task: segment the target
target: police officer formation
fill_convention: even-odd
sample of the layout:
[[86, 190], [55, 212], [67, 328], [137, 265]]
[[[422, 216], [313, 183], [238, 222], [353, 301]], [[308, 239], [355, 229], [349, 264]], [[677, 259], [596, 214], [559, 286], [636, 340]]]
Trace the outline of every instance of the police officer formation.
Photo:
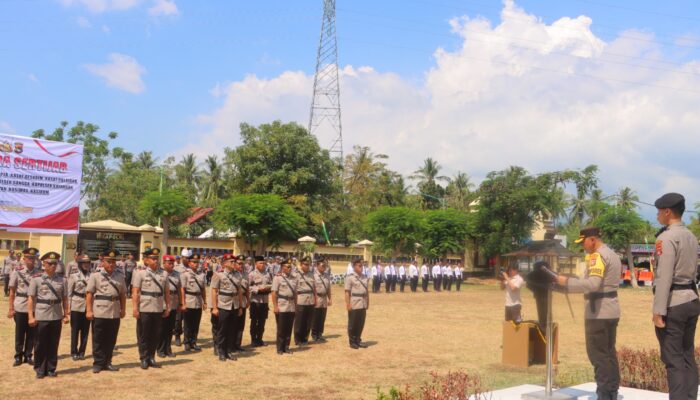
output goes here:
[[[204, 310], [210, 310], [214, 353], [221, 362], [236, 360], [236, 353], [250, 351], [241, 346], [245, 328], [246, 313], [249, 309], [251, 347], [267, 346], [263, 339], [271, 303], [277, 325], [276, 348], [279, 355], [289, 354], [292, 335], [296, 346], [305, 347], [311, 343], [325, 343], [324, 330], [327, 308], [333, 304], [333, 287], [327, 265], [323, 259], [316, 260], [312, 268], [311, 258], [303, 258], [298, 267], [292, 265], [292, 259], [281, 260], [278, 264], [268, 264], [262, 256], [255, 257], [253, 266], [247, 263], [245, 257], [226, 254], [221, 257], [221, 264], [212, 266], [211, 280], [208, 290], [206, 269], [201, 266], [199, 254], [189, 254], [178, 257], [163, 254], [156, 248], [147, 249], [143, 254], [143, 264], [137, 264], [131, 255], [117, 262], [120, 255], [116, 250], [105, 251], [95, 263], [86, 255], [76, 254], [75, 260], [63, 267], [58, 253], [50, 252], [41, 256], [41, 266], [36, 266], [37, 248], [27, 248], [22, 253], [22, 260], [10, 257], [11, 271], [8, 281], [9, 315], [15, 321], [15, 352], [13, 366], [32, 365], [38, 379], [57, 376], [58, 350], [62, 326], [71, 322], [71, 358], [75, 361], [85, 359], [88, 335], [92, 331], [93, 373], [120, 370], [112, 362], [122, 319], [126, 316], [126, 304], [130, 296], [133, 316], [136, 320], [136, 335], [141, 369], [161, 368], [156, 358], [176, 357], [171, 346], [184, 346], [184, 352], [197, 352], [202, 350], [198, 343], [200, 324]], [[344, 301], [348, 317], [348, 336], [350, 349], [367, 348], [361, 338], [369, 302], [368, 277], [364, 275], [362, 261], [356, 259], [352, 264], [353, 270], [345, 279]]]
[[414, 261], [394, 263], [396, 262], [380, 262], [368, 269], [365, 265], [364, 270], [369, 273], [372, 283], [372, 292], [377, 293], [382, 292], [382, 284], [384, 284], [384, 291], [387, 293], [395, 292], [398, 284], [399, 292], [404, 292], [407, 283], [411, 292], [417, 292], [419, 280], [421, 278], [421, 288], [423, 292], [428, 292], [431, 280], [433, 284], [433, 290], [437, 292], [446, 291], [451, 291], [454, 285], [456, 291], [460, 291], [464, 278], [464, 270], [461, 264], [457, 262], [437, 261], [430, 268], [429, 264], [423, 264], [419, 270]]

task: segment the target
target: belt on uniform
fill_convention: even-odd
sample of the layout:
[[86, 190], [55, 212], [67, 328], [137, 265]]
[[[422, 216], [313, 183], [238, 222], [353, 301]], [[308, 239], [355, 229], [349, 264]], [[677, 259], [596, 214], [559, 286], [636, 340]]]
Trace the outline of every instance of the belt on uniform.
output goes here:
[[595, 300], [606, 298], [617, 298], [618, 296], [617, 291], [612, 291], [610, 292], [595, 292], [583, 295], [585, 300], [590, 300], [590, 306], [591, 312], [596, 312], [595, 305]]
[[38, 304], [43, 304], [52, 305], [61, 304], [62, 300], [53, 299], [49, 300], [43, 299], [37, 299], [36, 302]]
[[144, 296], [157, 297], [162, 297], [163, 295], [162, 293], [156, 292], [145, 291], [141, 291], [140, 294]]
[[97, 300], [105, 300], [114, 302], [119, 300], [120, 298], [117, 296], [96, 295], [95, 295], [94, 298]]
[[186, 289], [185, 293], [188, 295], [195, 296], [200, 296], [201, 294], [201, 292], [195, 292], [187, 291]]
[[74, 296], [78, 297], [85, 298], [85, 293], [81, 293], [75, 292], [71, 294], [71, 297], [75, 297]]
[[18, 297], [28, 297], [27, 294], [28, 293], [16, 293], [15, 296]]
[[677, 290], [697, 290], [697, 288], [695, 284], [694, 283], [691, 283], [687, 284], [673, 284], [671, 285], [671, 289], [672, 291]]
[[289, 301], [294, 300], [294, 297], [290, 296], [286, 296], [278, 295], [277, 297], [280, 299], [288, 300]]
[[310, 294], [314, 292], [309, 290], [305, 290], [301, 291], [301, 290], [296, 293], [301, 294]]
[[364, 297], [367, 295], [364, 293], [360, 294], [356, 293], [352, 293], [351, 296], [354, 297]]
[[234, 296], [234, 293], [232, 292], [226, 292], [220, 291], [219, 290], [218, 295], [226, 297], [230, 297]]

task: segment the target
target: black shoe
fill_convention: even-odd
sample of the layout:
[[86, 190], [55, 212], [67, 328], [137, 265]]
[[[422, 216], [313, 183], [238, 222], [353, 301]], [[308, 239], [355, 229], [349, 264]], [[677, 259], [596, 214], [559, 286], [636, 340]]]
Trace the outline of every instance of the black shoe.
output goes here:
[[278, 350], [277, 353], [278, 355], [282, 355], [286, 352], [279, 350]]
[[104, 370], [112, 372], [116, 372], [119, 371], [119, 368], [110, 364], [105, 367], [101, 369]]
[[149, 365], [149, 363], [147, 359], [144, 359], [140, 361], [140, 368], [145, 370], [148, 369]]
[[200, 351], [202, 350], [201, 347], [195, 344], [192, 344], [191, 346], [192, 350], [196, 351]]
[[92, 368], [92, 372], [95, 374], [99, 373], [100, 371], [101, 373], [102, 368], [99, 366], [93, 366]]
[[258, 343], [259, 348], [260, 347], [264, 347], [268, 345], [264, 342], [265, 341], [260, 340]]
[[219, 361], [225, 362], [227, 359], [227, 357], [223, 355], [219, 355], [218, 357]]
[[57, 372], [55, 371], [48, 371], [47, 374], [48, 377], [57, 377]]
[[161, 368], [161, 365], [157, 363], [155, 359], [154, 358], [150, 358], [148, 361], [148, 363], [151, 367], [156, 368]]
[[175, 358], [176, 356], [172, 351], [168, 351], [170, 352], [166, 353], [166, 356], [171, 358]]
[[22, 358], [20, 357], [16, 357], [14, 360], [13, 367], [16, 367], [21, 365], [22, 363]]
[[77, 361], [79, 360], [79, 356], [77, 354], [73, 354], [71, 357], [73, 361]]
[[29, 364], [30, 365], [34, 365], [34, 362], [31, 356], [25, 356], [25, 363]]
[[164, 358], [166, 357], [166, 353], [161, 352], [157, 352], [158, 357], [160, 358]]
[[213, 351], [215, 356], [218, 356], [219, 354], [218, 350], [217, 350], [216, 346], [214, 346]]
[[226, 356], [227, 359], [229, 360], [236, 361], [236, 357], [231, 353], [228, 353]]
[[38, 372], [36, 374], [36, 379], [42, 379], [46, 376], [42, 373]]
[[181, 339], [179, 335], [178, 334], [175, 338], [175, 345], [177, 346], [181, 346]]
[[185, 343], [184, 346], [184, 351], [188, 352], [192, 351], [192, 347], [187, 343]]
[[79, 360], [85, 360], [85, 354], [82, 354], [82, 353], [78, 355]]
[[365, 348], [369, 347], [367, 345], [362, 343], [362, 342], [359, 341], [355, 344], [360, 348]]
[[355, 343], [351, 343], [350, 346], [350, 348], [355, 349], [359, 349], [359, 346]]

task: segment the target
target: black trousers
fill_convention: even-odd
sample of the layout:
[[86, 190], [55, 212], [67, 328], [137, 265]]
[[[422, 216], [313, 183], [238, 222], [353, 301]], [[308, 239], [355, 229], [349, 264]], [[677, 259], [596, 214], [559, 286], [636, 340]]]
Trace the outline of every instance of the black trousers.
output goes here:
[[185, 312], [183, 317], [184, 323], [184, 344], [194, 345], [197, 341], [202, 314], [202, 309], [200, 308], [193, 309], [187, 308]]
[[220, 320], [219, 316], [214, 316], [216, 315], [211, 314], [210, 318], [211, 328], [212, 338], [212, 342], [213, 342], [215, 346], [218, 341], [218, 335], [220, 328]]
[[163, 321], [162, 312], [141, 312], [137, 321], [137, 328], [140, 332], [138, 342], [139, 356], [141, 360], [146, 360], [154, 358], [161, 336], [161, 332]]
[[391, 288], [391, 276], [387, 276], [384, 280], [385, 286], [385, 292], [388, 293], [390, 292]]
[[417, 291], [418, 281], [418, 277], [416, 276], [410, 278], [410, 287], [412, 292], [416, 292]]
[[505, 321], [515, 321], [519, 323], [521, 320], [521, 315], [522, 305], [515, 305], [511, 306], [505, 306]]
[[445, 276], [444, 276], [441, 278], [443, 291], [444, 290], [446, 290], [448, 286], [449, 281], [449, 277]]
[[281, 312], [276, 314], [277, 328], [277, 332], [276, 343], [277, 351], [283, 351], [281, 352], [289, 351], [289, 347], [291, 340], [292, 329], [295, 322], [295, 312]]
[[433, 280], [434, 290], [436, 291], [440, 291], [441, 289], [441, 281], [440, 277], [434, 277]]
[[215, 340], [215, 344], [217, 347], [219, 356], [225, 355], [234, 351], [235, 350], [236, 330], [238, 315], [238, 309], [234, 309], [231, 310], [219, 309], [218, 324]]
[[[617, 391], [619, 388], [620, 378], [619, 369], [615, 346], [616, 342], [616, 332], [619, 319], [585, 319], [586, 348], [589, 359], [594, 368], [594, 373], [599, 393], [604, 397], [608, 393]], [[696, 383], [697, 381], [697, 371], [696, 373]]]
[[308, 343], [310, 330], [311, 332], [314, 309], [314, 305], [296, 305], [296, 310], [294, 322], [294, 338], [295, 344], [301, 344]]
[[250, 303], [250, 317], [251, 323], [250, 328], [251, 342], [254, 344], [258, 344], [263, 341], [263, 337], [265, 328], [265, 324], [268, 317], [269, 311], [269, 307], [268, 303]]
[[380, 291], [381, 285], [381, 278], [375, 277], [373, 277], [372, 280], [372, 285], [373, 293], [376, 293]]
[[245, 328], [246, 312], [247, 308], [243, 308], [241, 316], [237, 319], [236, 330], [236, 335], [234, 349], [238, 350], [242, 349], [241, 344], [242, 346], [242, 339]]
[[9, 295], [9, 285], [10, 275], [8, 274], [3, 274], [3, 281], [4, 293], [5, 297], [8, 297]]
[[22, 357], [32, 357], [35, 339], [35, 327], [30, 327], [28, 321], [28, 313], [22, 312], [15, 312], [14, 318], [15, 324], [15, 358]]
[[456, 291], [460, 291], [461, 286], [462, 282], [462, 277], [456, 277], [455, 280], [456, 287]]
[[181, 336], [183, 333], [183, 319], [184, 312], [182, 312], [178, 311], [175, 316], [175, 324], [173, 332], [173, 334], [177, 336]]
[[447, 283], [446, 282], [447, 290], [450, 291], [451, 291], [452, 286], [454, 279], [454, 277], [450, 276], [447, 279], [446, 277]]
[[129, 296], [130, 297], [132, 286], [132, 278], [133, 272], [125, 272], [125, 284], [127, 289], [127, 293]]
[[315, 339], [319, 339], [323, 336], [324, 330], [327, 311], [327, 307], [319, 307], [313, 309], [312, 328], [312, 337]]
[[166, 317], [163, 317], [161, 332], [158, 348], [158, 352], [166, 354], [172, 353], [172, 338], [177, 316], [176, 310], [171, 310], [170, 314]]
[[406, 278], [407, 277], [403, 276], [401, 278], [400, 276], [399, 282], [400, 292], [404, 292], [404, 288], [406, 283]]
[[660, 347], [661, 358], [666, 367], [669, 390], [669, 399], [697, 399], [698, 385], [698, 368], [694, 356], [694, 339], [698, 317], [700, 313], [700, 303], [697, 299], [690, 302], [668, 308], [665, 320], [666, 328], [655, 328]]
[[94, 318], [92, 325], [92, 338], [93, 360], [93, 366], [106, 367], [112, 363], [113, 352], [116, 344], [120, 323], [120, 319], [118, 318], [113, 319], [99, 318]]
[[396, 289], [396, 284], [398, 279], [397, 275], [393, 275], [391, 279], [391, 290], [393, 293]]
[[34, 368], [36, 373], [45, 375], [49, 372], [55, 372], [57, 365], [57, 356], [62, 327], [62, 320], [55, 320], [51, 321], [38, 321], [36, 328]]
[[86, 312], [71, 311], [70, 319], [71, 331], [71, 355], [83, 355], [85, 354], [90, 327], [90, 322], [86, 317]]
[[350, 344], [358, 344], [361, 342], [362, 330], [363, 332], [366, 316], [366, 309], [357, 309], [355, 310], [348, 311], [348, 332], [349, 340]]
[[428, 291], [429, 283], [429, 279], [427, 276], [423, 276], [422, 281], [422, 288], [423, 292], [427, 292]]

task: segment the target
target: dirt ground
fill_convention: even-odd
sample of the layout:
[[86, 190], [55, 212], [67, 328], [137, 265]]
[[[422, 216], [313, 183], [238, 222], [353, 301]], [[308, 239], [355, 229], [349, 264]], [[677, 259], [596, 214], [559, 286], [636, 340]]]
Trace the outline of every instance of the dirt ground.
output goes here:
[[[135, 325], [128, 302], [127, 316], [122, 322], [114, 364], [122, 368], [118, 373], [91, 373], [91, 357], [74, 363], [69, 356], [70, 328], [64, 325], [59, 352], [58, 377], [37, 381], [30, 366], [11, 367], [14, 341], [14, 322], [6, 318], [0, 319], [0, 395], [23, 399], [71, 399], [88, 397], [102, 400], [115, 399], [225, 398], [230, 399], [375, 399], [378, 388], [386, 392], [392, 386], [417, 385], [426, 380], [431, 371], [443, 372], [461, 370], [479, 373], [490, 388], [495, 389], [523, 383], [543, 384], [544, 366], [524, 368], [504, 367], [501, 363], [502, 326], [504, 294], [497, 286], [474, 282], [463, 286], [461, 292], [431, 292], [378, 294], [372, 296], [363, 338], [370, 348], [355, 350], [348, 348], [346, 329], [347, 315], [342, 304], [342, 287], [335, 287], [335, 304], [329, 309], [326, 327], [327, 343], [314, 345], [284, 356], [276, 355], [274, 345], [256, 349], [234, 362], [219, 362], [212, 352], [209, 313], [204, 313], [200, 336], [204, 349], [201, 353], [186, 353], [176, 347], [177, 357], [163, 361], [163, 368], [144, 371], [139, 368], [135, 337]], [[592, 374], [585, 350], [583, 327], [583, 300], [581, 295], [570, 296], [576, 319], [571, 317], [563, 295], [556, 294], [554, 316], [560, 325], [558, 381], [567, 384], [590, 381]], [[618, 347], [653, 348], [657, 346], [650, 314], [652, 295], [649, 289], [622, 289], [619, 294], [623, 313], [618, 332]], [[530, 293], [523, 290], [523, 313], [525, 319], [536, 319], [534, 300]], [[265, 341], [273, 343], [276, 328], [272, 314], [266, 325]], [[7, 298], [1, 297], [0, 308], [4, 317], [8, 309]], [[250, 341], [246, 331], [244, 346]]]

